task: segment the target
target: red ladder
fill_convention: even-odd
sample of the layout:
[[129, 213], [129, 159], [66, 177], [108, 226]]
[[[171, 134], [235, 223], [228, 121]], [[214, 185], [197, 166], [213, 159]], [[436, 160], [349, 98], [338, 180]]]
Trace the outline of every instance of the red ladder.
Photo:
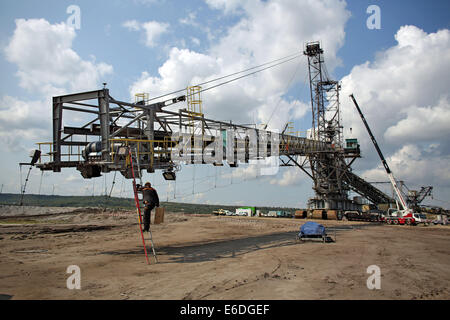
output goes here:
[[[136, 209], [138, 214], [139, 222], [139, 226], [145, 255], [147, 263], [150, 264], [150, 261], [148, 257], [146, 246], [145, 242], [144, 233], [142, 229], [142, 216], [139, 199], [138, 192], [135, 175], [134, 170], [133, 159], [130, 147], [129, 152], [131, 167], [133, 182], [132, 180]], [[152, 246], [153, 254], [155, 258], [156, 263], [157, 261], [156, 254], [153, 243], [152, 236], [150, 229], [149, 230], [150, 235], [150, 239]]]

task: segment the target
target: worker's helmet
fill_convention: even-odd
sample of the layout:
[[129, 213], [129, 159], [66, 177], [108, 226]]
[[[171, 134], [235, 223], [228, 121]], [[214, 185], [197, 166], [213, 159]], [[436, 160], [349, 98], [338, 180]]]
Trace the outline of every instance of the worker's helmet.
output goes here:
[[150, 182], [146, 182], [145, 185], [146, 186], [150, 187], [151, 185], [151, 183]]

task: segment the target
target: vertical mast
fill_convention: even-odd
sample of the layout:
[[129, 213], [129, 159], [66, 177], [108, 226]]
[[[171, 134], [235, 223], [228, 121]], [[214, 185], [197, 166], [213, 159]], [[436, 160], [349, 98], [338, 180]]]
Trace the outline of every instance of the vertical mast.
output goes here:
[[314, 183], [314, 188], [316, 195], [314, 207], [318, 208], [335, 209], [343, 209], [345, 206], [344, 202], [348, 201], [347, 188], [342, 181], [343, 173], [346, 171], [342, 140], [342, 127], [340, 123], [339, 96], [340, 85], [338, 81], [331, 80], [328, 74], [324, 61], [323, 55], [324, 51], [321, 47], [319, 42], [311, 42], [306, 44], [304, 52], [308, 59], [308, 64], [312, 114], [312, 139], [329, 144], [333, 151], [312, 153], [309, 157]]

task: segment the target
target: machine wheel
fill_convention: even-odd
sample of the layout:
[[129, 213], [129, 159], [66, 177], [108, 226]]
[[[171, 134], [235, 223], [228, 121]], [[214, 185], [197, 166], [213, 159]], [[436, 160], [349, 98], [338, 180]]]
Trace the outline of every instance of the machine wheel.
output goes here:
[[399, 222], [396, 218], [394, 221], [395, 226], [396, 225], [400, 224], [399, 223]]
[[392, 223], [393, 222], [389, 219], [385, 222], [387, 222], [387, 224], [391, 225]]

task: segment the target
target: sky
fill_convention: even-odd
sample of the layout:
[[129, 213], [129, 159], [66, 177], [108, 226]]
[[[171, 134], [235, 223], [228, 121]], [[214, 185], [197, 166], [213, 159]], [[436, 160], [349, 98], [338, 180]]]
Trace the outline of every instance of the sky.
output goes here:
[[[51, 141], [51, 96], [99, 89], [105, 81], [114, 98], [133, 102], [135, 93], [148, 92], [151, 97], [238, 71], [302, 51], [307, 41], [320, 41], [325, 53], [325, 62], [332, 77], [341, 82], [341, 109], [345, 138], [358, 138], [363, 156], [353, 164], [353, 171], [369, 181], [384, 181], [388, 180], [366, 131], [348, 96], [354, 93], [397, 179], [405, 181], [410, 190], [433, 185], [434, 196], [425, 200], [426, 204], [450, 207], [450, 102], [449, 92], [450, 74], [450, 1], [314, 0], [248, 0], [206, 0], [180, 1], [158, 0], [66, 1], [0, 1], [0, 147], [3, 152], [0, 174], [2, 192], [19, 193], [26, 173], [24, 167], [20, 173], [19, 162], [27, 162], [29, 151], [36, 148], [35, 142]], [[144, 180], [153, 182], [163, 200], [198, 203], [265, 206], [305, 207], [308, 198], [313, 196], [311, 179], [297, 168], [281, 168], [274, 176], [259, 176], [254, 167], [245, 165], [237, 167], [183, 166], [176, 183], [164, 181], [160, 172], [144, 175]], [[268, 123], [270, 129], [281, 129], [287, 121], [293, 121], [296, 131], [305, 131], [312, 127], [306, 57], [301, 57], [288, 63], [205, 93], [203, 99], [205, 117], [242, 123]], [[32, 171], [27, 193], [71, 195], [109, 194], [114, 180], [113, 196], [131, 196], [131, 182], [111, 173], [96, 179], [84, 180], [76, 170], [65, 169], [60, 173]], [[374, 17], [373, 4], [379, 8], [379, 28], [368, 28]], [[378, 186], [386, 192], [392, 193], [388, 184]], [[73, 19], [79, 9], [79, 19]]]

